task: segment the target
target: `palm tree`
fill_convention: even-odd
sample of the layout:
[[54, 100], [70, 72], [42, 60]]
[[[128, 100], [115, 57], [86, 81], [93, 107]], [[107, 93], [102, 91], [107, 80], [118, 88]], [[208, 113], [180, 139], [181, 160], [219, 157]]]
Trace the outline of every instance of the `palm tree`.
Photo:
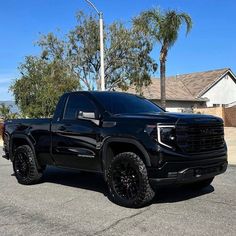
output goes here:
[[186, 35], [189, 33], [192, 27], [192, 22], [191, 18], [188, 14], [181, 12], [177, 12], [173, 10], [162, 11], [158, 9], [153, 9], [146, 11], [142, 12], [139, 16], [133, 19], [133, 23], [136, 28], [142, 31], [146, 35], [150, 36], [151, 39], [155, 42], [159, 42], [161, 46], [159, 58], [160, 64], [160, 72], [161, 94], [161, 105], [164, 109], [166, 106], [166, 94], [165, 90], [166, 70], [166, 61], [169, 49], [173, 46], [176, 41], [178, 37], [181, 26], [185, 23], [186, 25]]

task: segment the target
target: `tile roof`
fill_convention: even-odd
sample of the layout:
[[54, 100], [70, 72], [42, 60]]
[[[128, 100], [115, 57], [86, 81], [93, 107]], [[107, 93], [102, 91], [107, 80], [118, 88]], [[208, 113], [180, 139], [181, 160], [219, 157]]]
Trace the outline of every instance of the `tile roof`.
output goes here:
[[225, 69], [212, 70], [210, 71], [193, 73], [181, 75], [180, 74], [179, 78], [182, 82], [187, 87], [190, 92], [194, 97], [198, 97], [201, 93], [210, 87], [214, 84], [214, 82], [218, 81], [219, 78], [229, 70], [231, 69], [227, 68], [223, 68]]
[[[230, 68], [225, 68], [223, 69], [213, 70], [204, 72], [200, 72], [168, 77], [166, 79], [166, 96], [167, 100], [183, 100], [188, 101], [201, 100], [199, 95], [204, 91], [211, 87], [215, 82], [219, 80], [221, 76], [227, 72]], [[152, 84], [142, 90], [143, 96], [149, 99], [160, 99], [160, 79], [152, 79]], [[127, 92], [132, 93], [136, 93], [134, 88], [130, 87]]]

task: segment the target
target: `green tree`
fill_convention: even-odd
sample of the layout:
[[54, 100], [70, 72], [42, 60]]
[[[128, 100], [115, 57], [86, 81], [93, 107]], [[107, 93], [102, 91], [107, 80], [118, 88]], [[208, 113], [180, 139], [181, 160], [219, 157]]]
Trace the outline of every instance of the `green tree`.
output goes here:
[[14, 119], [18, 117], [19, 115], [16, 113], [14, 113], [11, 111], [12, 105], [7, 105], [3, 103], [1, 103], [0, 106], [0, 118], [2, 118], [4, 120], [10, 119]]
[[64, 64], [61, 60], [53, 58], [52, 60], [48, 61], [44, 59], [38, 57], [28, 56], [23, 64], [19, 68], [21, 74], [21, 78], [17, 80], [12, 84], [11, 89], [15, 97], [16, 104], [18, 105], [21, 111], [23, 116], [30, 117], [50, 117], [53, 113], [57, 102], [59, 98], [63, 93], [76, 90], [79, 88], [79, 81], [75, 77], [68, 66]]
[[[130, 85], [134, 85], [139, 92], [142, 87], [150, 84], [150, 74], [156, 71], [157, 66], [153, 59], [149, 56], [152, 49], [152, 45], [148, 39], [140, 32], [133, 29], [127, 28], [121, 22], [117, 22], [104, 26], [105, 50], [105, 73], [106, 89], [110, 90], [115, 87], [119, 87], [126, 90]], [[100, 64], [99, 27], [97, 17], [93, 15], [87, 16], [83, 12], [79, 12], [77, 16], [77, 26], [68, 34], [68, 57], [73, 69], [79, 78], [84, 89], [92, 90], [100, 88]]]
[[159, 58], [160, 64], [160, 72], [161, 94], [161, 104], [164, 109], [166, 106], [166, 94], [165, 90], [166, 70], [166, 62], [169, 49], [174, 45], [178, 37], [181, 27], [185, 22], [186, 26], [186, 34], [188, 34], [192, 27], [192, 22], [191, 18], [188, 14], [181, 12], [180, 13], [173, 10], [162, 11], [158, 9], [152, 9], [147, 11], [142, 12], [138, 17], [134, 18], [133, 22], [135, 27], [140, 30], [146, 35], [150, 36], [151, 39], [155, 42], [159, 42], [161, 46]]
[[[77, 26], [66, 35], [59, 37], [53, 33], [41, 36], [37, 44], [41, 49], [40, 56], [27, 56], [19, 68], [21, 75], [11, 86], [11, 90], [15, 96], [15, 100], [23, 115], [29, 117], [47, 117], [51, 116], [60, 95], [68, 91], [72, 91], [80, 89], [87, 90], [92, 90], [100, 88], [100, 72], [99, 24], [96, 16], [92, 15], [88, 16], [79, 11], [77, 18]], [[142, 87], [150, 84], [150, 74], [156, 71], [157, 65], [150, 56], [152, 49], [152, 44], [144, 34], [132, 28], [127, 28], [121, 23], [117, 22], [110, 25], [104, 26], [105, 46], [105, 71], [106, 89], [111, 90], [118, 87], [125, 90], [131, 85], [135, 86], [137, 91], [141, 93]]]
[[116, 87], [120, 87], [121, 89], [126, 90], [130, 86], [134, 86], [137, 92], [141, 94], [142, 92], [142, 88], [148, 86], [151, 82], [150, 75], [157, 70], [157, 65], [154, 61], [150, 56], [153, 46], [149, 39], [141, 32], [136, 30], [133, 28], [129, 29], [124, 27], [124, 25], [120, 23], [115, 23], [109, 26], [109, 32], [107, 38], [106, 54], [105, 79], [107, 82], [106, 88], [111, 90]]
[[8, 107], [6, 104], [2, 103], [0, 105], [0, 117], [4, 119], [4, 120], [9, 119], [11, 112], [11, 106], [9, 105]]

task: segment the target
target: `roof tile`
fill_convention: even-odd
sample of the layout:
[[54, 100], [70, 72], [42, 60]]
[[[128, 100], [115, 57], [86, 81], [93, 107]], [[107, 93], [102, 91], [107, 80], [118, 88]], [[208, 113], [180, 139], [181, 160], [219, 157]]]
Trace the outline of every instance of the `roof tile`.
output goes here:
[[[210, 86], [216, 81], [225, 73], [230, 69], [225, 67], [224, 69], [214, 70], [204, 72], [200, 72], [168, 77], [166, 79], [166, 99], [169, 100], [197, 100], [199, 94]], [[160, 99], [160, 79], [152, 78], [152, 84], [142, 90], [143, 96], [149, 99]], [[127, 92], [136, 94], [136, 92], [134, 87], [130, 87]]]

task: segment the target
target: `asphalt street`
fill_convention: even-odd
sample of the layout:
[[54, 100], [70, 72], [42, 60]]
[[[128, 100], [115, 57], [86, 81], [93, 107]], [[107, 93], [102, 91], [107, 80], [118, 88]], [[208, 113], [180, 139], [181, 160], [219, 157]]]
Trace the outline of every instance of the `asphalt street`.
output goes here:
[[152, 204], [144, 208], [138, 209], [130, 209], [121, 207], [111, 202], [107, 196], [107, 188], [101, 176], [94, 174], [88, 174], [48, 167], [46, 171], [42, 183], [31, 186], [25, 186], [18, 184], [13, 174], [12, 167], [10, 162], [0, 157], [0, 235], [85, 235], [143, 235], [228, 235], [236, 235], [236, 166], [230, 166], [225, 174], [216, 177], [212, 185], [199, 192], [184, 188], [163, 188], [157, 190], [157, 195]]

